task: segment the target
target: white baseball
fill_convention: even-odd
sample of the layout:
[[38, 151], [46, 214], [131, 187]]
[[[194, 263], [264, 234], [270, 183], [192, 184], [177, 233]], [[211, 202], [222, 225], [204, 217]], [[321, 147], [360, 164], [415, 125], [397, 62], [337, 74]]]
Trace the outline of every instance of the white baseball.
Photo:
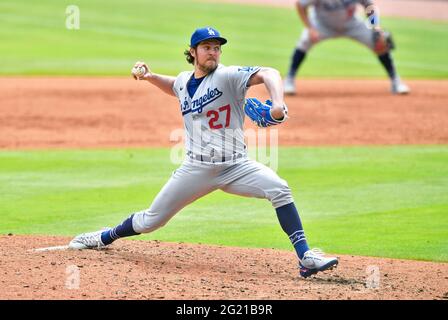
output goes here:
[[144, 66], [140, 66], [138, 67], [134, 67], [133, 69], [133, 73], [136, 77], [140, 78], [143, 77], [146, 73], [146, 68]]

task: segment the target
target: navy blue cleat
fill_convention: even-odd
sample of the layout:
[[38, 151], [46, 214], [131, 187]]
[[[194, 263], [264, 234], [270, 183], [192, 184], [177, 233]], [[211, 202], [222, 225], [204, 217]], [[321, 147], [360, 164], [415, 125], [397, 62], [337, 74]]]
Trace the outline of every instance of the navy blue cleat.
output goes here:
[[313, 249], [306, 252], [302, 258], [299, 263], [300, 274], [303, 278], [307, 278], [319, 272], [332, 269], [337, 266], [339, 260], [335, 257], [324, 257], [323, 252], [318, 249]]

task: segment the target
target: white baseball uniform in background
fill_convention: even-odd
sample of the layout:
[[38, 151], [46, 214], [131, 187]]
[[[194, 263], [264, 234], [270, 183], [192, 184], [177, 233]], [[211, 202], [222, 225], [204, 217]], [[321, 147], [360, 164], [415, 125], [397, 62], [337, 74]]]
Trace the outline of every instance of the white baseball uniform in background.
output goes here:
[[[373, 1], [369, 0], [299, 0], [303, 6], [309, 6], [309, 20], [312, 27], [318, 30], [320, 37], [318, 42], [326, 39], [340, 37], [349, 37], [362, 43], [373, 50], [375, 45], [373, 39], [372, 30], [367, 27], [364, 20], [360, 18], [356, 15], [356, 5], [360, 4], [366, 8], [373, 5]], [[311, 41], [308, 29], [304, 29], [296, 46], [299, 49], [306, 52], [314, 45]]]

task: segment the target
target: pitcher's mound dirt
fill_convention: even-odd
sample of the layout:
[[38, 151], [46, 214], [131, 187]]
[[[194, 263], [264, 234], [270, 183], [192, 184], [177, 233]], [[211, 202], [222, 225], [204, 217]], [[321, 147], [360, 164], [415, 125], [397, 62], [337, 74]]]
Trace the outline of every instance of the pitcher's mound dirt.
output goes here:
[[105, 251], [87, 250], [83, 251], [63, 250], [40, 252], [32, 251], [38, 248], [67, 245], [71, 238], [34, 236], [0, 236], [0, 299], [448, 299], [448, 264], [440, 263], [347, 256], [341, 256], [338, 268], [307, 279], [301, 279], [298, 275], [295, 254], [287, 251], [264, 249], [251, 249], [177, 243], [164, 243], [156, 241], [118, 241]]

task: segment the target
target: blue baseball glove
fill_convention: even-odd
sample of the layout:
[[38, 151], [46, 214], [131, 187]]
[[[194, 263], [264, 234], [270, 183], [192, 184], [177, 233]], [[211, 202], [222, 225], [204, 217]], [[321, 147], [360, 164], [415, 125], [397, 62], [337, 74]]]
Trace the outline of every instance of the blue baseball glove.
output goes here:
[[288, 110], [286, 105], [284, 105], [284, 114], [285, 114], [284, 118], [280, 120], [274, 119], [271, 115], [272, 101], [268, 100], [264, 103], [255, 98], [247, 98], [244, 106], [244, 110], [246, 114], [257, 126], [262, 127], [266, 127], [280, 124], [286, 120]]

